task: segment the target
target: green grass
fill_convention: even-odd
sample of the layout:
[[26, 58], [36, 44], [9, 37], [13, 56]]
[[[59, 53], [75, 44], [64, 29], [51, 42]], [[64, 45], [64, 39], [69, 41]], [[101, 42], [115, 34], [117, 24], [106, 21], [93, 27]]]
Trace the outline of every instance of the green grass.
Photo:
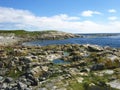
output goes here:
[[31, 31], [19, 30], [0, 30], [0, 33], [7, 33], [5, 34], [9, 33], [13, 33], [17, 35], [26, 34], [33, 34], [34, 35], [38, 33], [43, 34], [53, 32], [58, 32], [54, 30], [41, 31]]
[[0, 34], [2, 35], [13, 34], [16, 36], [21, 37], [37, 37], [43, 34], [48, 34], [52, 32], [58, 32], [54, 30], [42, 31], [32, 31], [18, 30], [0, 30]]
[[7, 76], [11, 77], [15, 79], [16, 79], [21, 75], [24, 73], [20, 71], [17, 71], [15, 74], [15, 70], [10, 70]]
[[76, 83], [78, 82], [70, 84], [67, 88], [67, 90], [85, 90], [84, 86], [82, 85], [84, 84]]

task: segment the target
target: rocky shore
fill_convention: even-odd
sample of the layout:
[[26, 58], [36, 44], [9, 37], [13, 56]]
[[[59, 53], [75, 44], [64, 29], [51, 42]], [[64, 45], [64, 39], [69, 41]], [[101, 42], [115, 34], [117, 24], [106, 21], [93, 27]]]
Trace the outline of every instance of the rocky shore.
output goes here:
[[[68, 44], [64, 45], [52, 45], [40, 47], [36, 46], [20, 46], [22, 45], [16, 46], [1, 46], [0, 49], [0, 90], [119, 90], [120, 88], [120, 74], [119, 76], [120, 70], [120, 49], [113, 48], [107, 47], [102, 47], [95, 45], [91, 45], [87, 44], [85, 45], [71, 44]], [[55, 60], [60, 60], [64, 63], [56, 63], [52, 62]]]
[[74, 34], [68, 33], [57, 31], [46, 31], [34, 32], [30, 32], [22, 30], [17, 30], [15, 31], [0, 31], [0, 46], [9, 46], [17, 44], [19, 44], [19, 45], [24, 42], [38, 40], [53, 40], [58, 39], [56, 40], [61, 39], [65, 39], [69, 38], [80, 37], [80, 35], [76, 35]]

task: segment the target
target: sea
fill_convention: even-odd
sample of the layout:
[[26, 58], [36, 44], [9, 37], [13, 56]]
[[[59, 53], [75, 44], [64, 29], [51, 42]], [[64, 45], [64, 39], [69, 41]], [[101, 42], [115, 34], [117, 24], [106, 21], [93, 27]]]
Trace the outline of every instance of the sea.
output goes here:
[[120, 48], [120, 34], [79, 34], [83, 37], [72, 38], [59, 40], [39, 40], [28, 42], [23, 43], [23, 45], [34, 46], [43, 46], [52, 45], [56, 45], [71, 44], [89, 44], [102, 46], [104, 46], [102, 47], [107, 46], [115, 48]]

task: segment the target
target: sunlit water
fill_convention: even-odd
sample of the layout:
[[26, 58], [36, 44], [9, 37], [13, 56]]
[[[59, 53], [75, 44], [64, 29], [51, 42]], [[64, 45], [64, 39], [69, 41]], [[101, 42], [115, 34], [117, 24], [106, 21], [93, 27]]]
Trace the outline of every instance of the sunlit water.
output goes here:
[[25, 43], [22, 45], [31, 45], [36, 46], [34, 45], [41, 46], [51, 45], [60, 44], [58, 45], [65, 44], [93, 44], [103, 46], [108, 46], [118, 48], [120, 48], [120, 35], [118, 36], [113, 36], [105, 37], [101, 37], [87, 38], [72, 38], [61, 40], [38, 40], [30, 42]]

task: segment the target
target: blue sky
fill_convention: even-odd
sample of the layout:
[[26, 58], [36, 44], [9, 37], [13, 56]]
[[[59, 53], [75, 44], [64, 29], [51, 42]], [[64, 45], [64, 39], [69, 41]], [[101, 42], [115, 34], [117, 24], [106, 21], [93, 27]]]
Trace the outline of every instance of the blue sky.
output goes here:
[[30, 0], [0, 0], [0, 28], [1, 30], [16, 29], [35, 30], [56, 30], [68, 32], [77, 33], [108, 33], [106, 32], [116, 33], [120, 32], [120, 10], [119, 8], [120, 0], [34, 0], [36, 1]]

